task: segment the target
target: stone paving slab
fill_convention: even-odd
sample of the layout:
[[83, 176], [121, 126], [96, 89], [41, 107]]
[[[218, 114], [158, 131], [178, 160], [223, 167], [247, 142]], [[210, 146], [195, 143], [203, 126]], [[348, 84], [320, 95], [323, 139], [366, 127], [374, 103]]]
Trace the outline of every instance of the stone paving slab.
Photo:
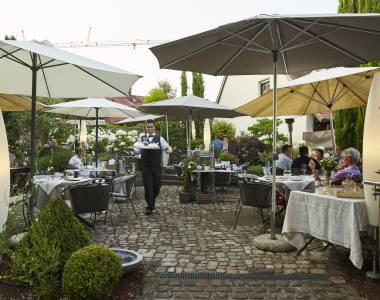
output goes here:
[[[245, 210], [245, 219], [233, 231], [233, 218], [239, 194], [237, 188], [231, 188], [219, 201], [201, 201], [190, 204], [179, 204], [176, 187], [162, 187], [162, 189], [157, 201], [157, 206], [151, 217], [143, 214], [145, 204], [143, 200], [142, 188], [138, 188], [138, 198], [134, 202], [142, 218], [141, 223], [137, 220], [129, 204], [123, 204], [123, 212], [128, 211], [127, 215], [120, 215], [117, 205], [113, 207], [116, 230], [116, 238], [108, 221], [104, 226], [101, 222], [95, 230], [89, 230], [93, 242], [113, 247], [121, 247], [136, 250], [144, 256], [144, 270], [145, 276], [143, 294], [137, 299], [338, 299], [360, 299], [358, 292], [344, 280], [344, 271], [335, 255], [328, 250], [323, 252], [319, 250], [310, 251], [309, 258], [301, 256], [294, 258], [296, 252], [282, 253], [265, 252], [254, 247], [252, 241], [257, 236], [263, 234], [263, 227], [260, 222], [260, 218], [251, 207]], [[163, 272], [184, 273], [204, 273], [208, 272], [229, 273], [248, 273], [261, 271], [265, 272], [288, 273], [325, 274], [327, 279], [323, 281], [276, 281], [254, 280], [194, 280], [160, 279], [159, 274]], [[319, 245], [316, 241], [311, 245]]]

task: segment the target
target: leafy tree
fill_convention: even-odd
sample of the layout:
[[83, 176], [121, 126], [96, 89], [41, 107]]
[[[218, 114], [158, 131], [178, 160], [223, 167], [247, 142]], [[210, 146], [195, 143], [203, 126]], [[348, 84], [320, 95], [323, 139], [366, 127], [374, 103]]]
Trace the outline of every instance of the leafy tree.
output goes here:
[[227, 121], [221, 120], [214, 120], [212, 124], [212, 135], [213, 137], [218, 136], [219, 138], [223, 138], [223, 136], [227, 136], [229, 140], [233, 139], [235, 137], [236, 129], [232, 123]]
[[171, 86], [170, 82], [166, 80], [163, 80], [158, 82], [158, 87], [154, 88], [149, 91], [147, 96], [144, 97], [144, 103], [149, 103], [168, 99], [170, 98], [174, 98], [176, 95], [176, 90]]
[[[358, 108], [346, 109], [335, 112], [335, 121], [336, 139], [337, 145], [343, 148], [354, 147], [360, 151], [362, 150], [363, 134], [365, 113], [366, 107], [360, 107]], [[338, 12], [343, 13], [376, 13], [380, 12], [380, 0], [340, 0], [339, 3]], [[378, 66], [380, 65], [379, 61], [374, 61], [362, 66]]]
[[[267, 145], [272, 146], [273, 136], [273, 121], [270, 119], [264, 118], [262, 118], [257, 120], [257, 122], [252, 125], [253, 126], [248, 127], [249, 132]], [[278, 133], [277, 136], [277, 142], [279, 143], [283, 143], [287, 142], [287, 138], [284, 134]], [[277, 120], [277, 130], [282, 121], [283, 120]]]
[[[203, 76], [201, 73], [197, 73], [193, 72], [192, 75], [193, 78], [192, 83], [192, 91], [193, 95], [204, 98], [204, 95], [205, 87], [204, 83]], [[196, 120], [195, 123], [196, 135], [196, 139], [201, 139], [203, 138], [204, 120]]]
[[181, 96], [186, 96], [187, 94], [188, 85], [187, 80], [187, 75], [185, 71], [182, 71], [181, 76]]

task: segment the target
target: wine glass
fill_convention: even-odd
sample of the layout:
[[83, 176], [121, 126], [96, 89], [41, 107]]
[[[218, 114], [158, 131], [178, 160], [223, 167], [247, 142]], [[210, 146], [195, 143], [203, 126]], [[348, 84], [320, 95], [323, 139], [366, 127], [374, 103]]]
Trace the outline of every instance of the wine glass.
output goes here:
[[301, 168], [303, 175], [305, 175], [307, 170], [307, 165], [305, 164], [301, 164]]

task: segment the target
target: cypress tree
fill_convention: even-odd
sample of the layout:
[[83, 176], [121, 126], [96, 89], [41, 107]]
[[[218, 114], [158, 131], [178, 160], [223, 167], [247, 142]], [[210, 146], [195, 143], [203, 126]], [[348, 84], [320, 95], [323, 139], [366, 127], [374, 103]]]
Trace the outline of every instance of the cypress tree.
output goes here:
[[[193, 80], [192, 83], [192, 91], [193, 95], [204, 98], [204, 92], [205, 88], [204, 83], [203, 76], [202, 74], [193, 72], [192, 75]], [[195, 123], [196, 135], [196, 139], [203, 139], [204, 120], [196, 120]]]
[[187, 94], [188, 85], [187, 82], [187, 76], [185, 71], [182, 71], [181, 76], [181, 96], [186, 96]]
[[[335, 112], [335, 118], [336, 140], [337, 144], [343, 148], [354, 147], [360, 151], [362, 150], [363, 134], [365, 114], [365, 107], [360, 107], [358, 108], [346, 109]], [[380, 0], [339, 0], [338, 13], [376, 13], [380, 12]], [[362, 66], [378, 66], [380, 65], [379, 61], [374, 61]]]

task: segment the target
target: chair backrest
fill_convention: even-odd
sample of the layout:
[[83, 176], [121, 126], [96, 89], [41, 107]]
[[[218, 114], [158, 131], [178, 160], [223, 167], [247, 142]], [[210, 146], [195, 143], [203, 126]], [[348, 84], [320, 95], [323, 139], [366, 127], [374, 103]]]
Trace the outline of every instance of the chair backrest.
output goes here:
[[124, 194], [128, 197], [131, 197], [136, 178], [135, 176], [124, 176], [122, 183], [122, 186]]
[[75, 213], [79, 214], [88, 213], [99, 212], [103, 211], [108, 210], [110, 195], [111, 185], [102, 183], [97, 184], [89, 183], [90, 184], [76, 186], [70, 189], [69, 189], [71, 197], [71, 205]]
[[239, 184], [241, 199], [243, 205], [256, 207], [261, 208], [270, 208], [271, 204], [272, 186], [264, 182], [254, 182], [248, 183], [240, 182]]
[[220, 185], [224, 185], [230, 183], [231, 179], [231, 177], [230, 173], [224, 172], [215, 172], [215, 185], [220, 186]]

